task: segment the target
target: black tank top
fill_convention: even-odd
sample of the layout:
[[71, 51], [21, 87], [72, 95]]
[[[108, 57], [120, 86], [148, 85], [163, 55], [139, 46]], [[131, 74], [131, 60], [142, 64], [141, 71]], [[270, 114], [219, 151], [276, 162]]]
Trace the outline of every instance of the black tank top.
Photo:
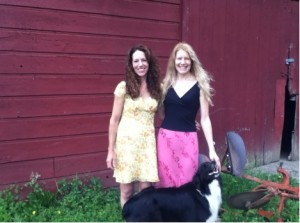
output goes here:
[[180, 99], [172, 86], [169, 88], [164, 101], [165, 118], [164, 119], [161, 126], [162, 128], [175, 131], [192, 132], [196, 131], [195, 119], [200, 106], [199, 97], [200, 99], [200, 90], [197, 82], [192, 88], [190, 88]]

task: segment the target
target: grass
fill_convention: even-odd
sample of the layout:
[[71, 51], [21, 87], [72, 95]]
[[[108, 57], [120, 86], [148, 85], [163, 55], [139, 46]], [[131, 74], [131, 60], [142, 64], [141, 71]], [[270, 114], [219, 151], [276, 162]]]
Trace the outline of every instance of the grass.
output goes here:
[[[114, 222], [123, 221], [119, 202], [119, 191], [113, 188], [104, 190], [99, 180], [91, 177], [89, 181], [76, 177], [69, 181], [63, 180], [57, 183], [58, 189], [56, 193], [45, 190], [41, 187], [37, 180], [39, 176], [33, 173], [29, 182], [22, 187], [30, 189], [30, 193], [23, 199], [20, 198], [20, 187], [12, 186], [0, 192], [0, 221], [10, 222], [14, 221], [21, 222], [101, 222]], [[275, 214], [272, 219], [266, 219], [258, 214], [256, 209], [251, 209], [246, 211], [230, 208], [226, 201], [229, 196], [243, 192], [251, 191], [258, 183], [226, 174], [222, 174], [223, 182], [223, 199], [221, 221], [226, 222], [251, 222], [276, 221], [279, 216]], [[299, 201], [288, 199], [281, 214], [284, 221], [295, 222], [299, 222]], [[247, 173], [265, 180], [280, 182], [282, 177], [277, 174], [270, 175], [262, 173]], [[279, 196], [273, 198], [270, 202], [263, 206], [263, 210], [270, 210], [275, 212], [278, 206]], [[299, 186], [296, 180], [292, 178], [291, 185], [295, 186]]]
[[99, 180], [92, 177], [87, 183], [86, 180], [76, 177], [70, 181], [64, 180], [58, 182], [58, 189], [56, 193], [44, 190], [37, 181], [37, 177], [32, 177], [30, 182], [23, 187], [29, 188], [31, 192], [27, 195], [25, 199], [20, 199], [20, 188], [13, 186], [1, 192], [0, 201], [0, 221], [35, 222], [111, 222], [122, 221], [121, 215], [121, 211], [119, 203], [119, 192], [115, 189], [104, 190]]

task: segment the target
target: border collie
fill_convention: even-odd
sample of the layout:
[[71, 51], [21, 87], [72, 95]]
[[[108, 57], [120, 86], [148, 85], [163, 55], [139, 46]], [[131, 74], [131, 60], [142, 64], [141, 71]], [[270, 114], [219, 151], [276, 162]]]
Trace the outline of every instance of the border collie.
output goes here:
[[201, 164], [197, 172], [193, 178], [192, 182], [185, 184], [180, 187], [158, 188], [157, 189], [153, 187], [147, 188], [138, 193], [128, 200], [125, 204], [122, 211], [123, 217], [127, 222], [206, 222], [212, 222], [218, 220], [218, 213], [222, 202], [221, 181], [220, 173], [217, 169], [215, 161], [210, 162], [205, 162]]

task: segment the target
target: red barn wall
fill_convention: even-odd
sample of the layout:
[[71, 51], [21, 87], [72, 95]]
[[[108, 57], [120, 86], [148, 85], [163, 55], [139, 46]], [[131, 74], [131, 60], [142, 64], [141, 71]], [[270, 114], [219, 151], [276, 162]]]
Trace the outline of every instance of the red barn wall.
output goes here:
[[112, 107], [113, 91], [117, 83], [124, 79], [125, 58], [128, 51], [135, 43], [143, 43], [148, 45], [158, 57], [163, 71], [170, 52], [175, 43], [179, 41], [181, 36], [181, 0], [139, 1], [101, 0], [88, 0], [84, 1], [66, 0], [37, 1], [33, 0], [20, 1], [16, 0], [0, 0], [0, 121], [0, 187], [13, 183], [21, 183], [29, 180], [30, 172], [38, 172], [46, 182], [53, 182], [59, 178], [73, 176], [77, 174], [87, 174], [101, 177], [105, 186], [115, 185], [110, 171], [106, 169], [106, 161], [108, 138], [107, 133], [110, 114]]
[[[290, 93], [296, 95], [297, 111], [294, 121], [296, 125], [293, 137], [293, 159], [299, 160], [299, 128], [298, 124], [299, 116], [298, 110], [299, 104], [299, 75], [299, 2], [290, 0], [253, 0], [249, 1], [229, 0], [185, 0], [183, 6], [183, 27], [182, 38], [194, 46], [204, 67], [214, 76], [213, 86], [215, 90], [214, 102], [215, 106], [211, 108], [211, 116], [216, 144], [216, 147], [220, 154], [224, 154], [226, 147], [224, 138], [227, 131], [235, 131], [241, 135], [247, 148], [248, 165], [259, 165], [269, 163], [280, 159], [284, 115], [284, 103], [287, 68], [285, 61], [288, 56], [288, 48], [292, 45], [291, 56], [296, 61], [291, 64], [290, 82], [289, 87]], [[205, 140], [201, 140], [201, 147], [206, 148]]]
[[[298, 95], [299, 79], [298, 75], [299, 57], [298, 30], [299, 2], [290, 0], [253, 0], [249, 1], [229, 0], [158, 0], [154, 1], [138, 0], [66, 0], [36, 1], [0, 0], [0, 188], [12, 183], [23, 183], [28, 181], [31, 172], [38, 172], [43, 180], [51, 185], [57, 179], [71, 177], [78, 173], [101, 177], [104, 186], [115, 185], [111, 170], [107, 170], [105, 162], [108, 139], [107, 132], [113, 97], [113, 91], [117, 83], [124, 78], [125, 57], [130, 47], [137, 43], [146, 43], [159, 58], [162, 73], [164, 73], [168, 57], [174, 45], [181, 40], [189, 42], [196, 50], [203, 65], [214, 77], [213, 86], [216, 90], [211, 115], [217, 151], [222, 155], [226, 147], [224, 138], [227, 131], [237, 131], [243, 138], [247, 148], [249, 165], [259, 165], [279, 160], [284, 114], [284, 99], [286, 80], [287, 67], [285, 63], [289, 46], [293, 43], [291, 53], [295, 61], [291, 66], [290, 92]], [[299, 159], [299, 129], [298, 122], [299, 100], [297, 96], [296, 131], [293, 140], [293, 159]], [[200, 151], [206, 154], [206, 143], [200, 132]]]

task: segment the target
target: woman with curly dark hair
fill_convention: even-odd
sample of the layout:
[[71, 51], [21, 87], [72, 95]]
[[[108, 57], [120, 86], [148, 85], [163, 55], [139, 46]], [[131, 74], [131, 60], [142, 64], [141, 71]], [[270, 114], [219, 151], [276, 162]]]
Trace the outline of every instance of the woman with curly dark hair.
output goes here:
[[150, 49], [143, 45], [136, 45], [128, 52], [125, 75], [125, 81], [121, 81], [116, 87], [112, 113], [109, 126], [109, 142], [107, 160], [107, 167], [113, 169], [116, 182], [120, 183], [120, 200], [122, 208], [125, 203], [134, 193], [134, 182], [137, 182], [139, 191], [150, 186], [153, 183], [159, 181], [158, 177], [154, 118], [158, 105], [161, 96], [161, 92], [159, 78], [159, 70], [157, 61]]

